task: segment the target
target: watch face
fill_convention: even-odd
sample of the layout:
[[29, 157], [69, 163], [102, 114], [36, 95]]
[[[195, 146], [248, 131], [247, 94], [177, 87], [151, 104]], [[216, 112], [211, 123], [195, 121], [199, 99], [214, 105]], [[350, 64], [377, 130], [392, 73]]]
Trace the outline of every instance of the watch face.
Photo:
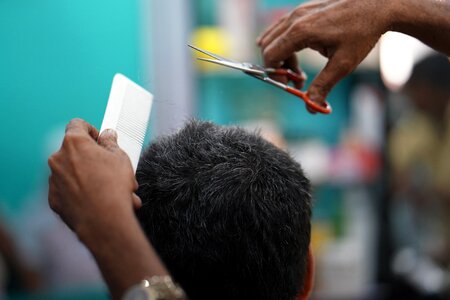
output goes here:
[[153, 299], [145, 288], [141, 286], [134, 286], [136, 287], [132, 287], [125, 295], [123, 299], [124, 300], [153, 300]]

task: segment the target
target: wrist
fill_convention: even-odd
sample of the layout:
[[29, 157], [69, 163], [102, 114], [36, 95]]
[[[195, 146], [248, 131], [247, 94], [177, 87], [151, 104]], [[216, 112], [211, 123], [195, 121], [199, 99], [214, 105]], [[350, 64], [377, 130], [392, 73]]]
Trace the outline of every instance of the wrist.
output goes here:
[[116, 237], [116, 233], [126, 232], [133, 229], [135, 227], [139, 227], [135, 214], [131, 206], [123, 206], [119, 207], [109, 207], [105, 208], [101, 215], [95, 215], [84, 219], [74, 229], [75, 233], [83, 244], [92, 251], [94, 251], [96, 246], [101, 242], [108, 241]]
[[409, 3], [405, 3], [404, 0], [396, 0], [390, 2], [389, 17], [390, 21], [389, 22], [389, 30], [394, 31], [400, 32], [404, 31], [404, 27], [408, 25], [409, 21], [409, 17], [412, 4], [412, 1], [409, 1]]
[[130, 209], [131, 213], [127, 212], [121, 215], [116, 215], [112, 222], [103, 222], [102, 225], [95, 228], [85, 228], [79, 232], [79, 239], [85, 244], [92, 254], [96, 261], [110, 289], [113, 299], [121, 299], [125, 291], [133, 285], [147, 277], [168, 275], [169, 274], [142, 230], [134, 212]]
[[417, 38], [420, 38], [420, 34], [423, 29], [431, 26], [430, 20], [433, 18], [433, 14], [429, 13], [437, 8], [436, 4], [432, 1], [416, 0], [396, 0], [391, 2], [390, 15], [390, 30], [410, 35]]
[[125, 300], [135, 300], [139, 299], [156, 300], [186, 300], [185, 293], [181, 287], [172, 280], [171, 276], [168, 275], [164, 276], [157, 276], [149, 277], [141, 281], [141, 283], [135, 285], [128, 289], [126, 293], [123, 298]]
[[383, 34], [389, 31], [399, 31], [398, 27], [405, 22], [406, 14], [406, 10], [409, 8], [405, 4], [404, 0], [386, 0], [383, 4], [378, 11], [382, 14], [384, 19], [383, 26], [383, 30], [382, 34]]

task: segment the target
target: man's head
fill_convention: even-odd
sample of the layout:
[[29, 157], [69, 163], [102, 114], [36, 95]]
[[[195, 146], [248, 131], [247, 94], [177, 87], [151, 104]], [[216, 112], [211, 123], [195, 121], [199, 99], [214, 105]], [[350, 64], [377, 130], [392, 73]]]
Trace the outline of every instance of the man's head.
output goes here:
[[258, 136], [237, 128], [220, 127], [211, 123], [192, 121], [176, 134], [162, 138], [152, 143], [142, 156], [137, 172], [139, 186], [138, 193], [144, 204], [138, 212], [138, 216], [147, 235], [172, 274], [193, 300], [206, 299], [261, 299], [294, 300], [310, 276], [307, 271], [309, 254], [311, 205], [310, 185], [301, 168], [289, 155]]
[[415, 64], [410, 78], [405, 87], [406, 92], [417, 109], [431, 116], [440, 118], [445, 115], [446, 109], [450, 100], [450, 89], [449, 85], [450, 79], [450, 63], [447, 57], [441, 54], [434, 53], [424, 58]]

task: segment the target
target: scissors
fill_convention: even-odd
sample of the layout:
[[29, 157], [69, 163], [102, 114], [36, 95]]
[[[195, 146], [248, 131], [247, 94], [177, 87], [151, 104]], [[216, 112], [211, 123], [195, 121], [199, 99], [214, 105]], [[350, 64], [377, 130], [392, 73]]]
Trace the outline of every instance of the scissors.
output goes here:
[[289, 93], [301, 98], [309, 108], [314, 111], [325, 114], [329, 114], [332, 112], [332, 108], [328, 102], [321, 104], [315, 102], [311, 100], [307, 92], [304, 92], [289, 85], [284, 84], [269, 77], [269, 75], [277, 75], [286, 76], [290, 81], [297, 82], [301, 82], [305, 79], [301, 75], [289, 69], [281, 68], [265, 68], [261, 66], [249, 63], [236, 62], [225, 58], [218, 55], [191, 45], [187, 45], [191, 48], [208, 56], [214, 59], [197, 57], [198, 61], [199, 60], [216, 64], [243, 71], [244, 73], [282, 89]]

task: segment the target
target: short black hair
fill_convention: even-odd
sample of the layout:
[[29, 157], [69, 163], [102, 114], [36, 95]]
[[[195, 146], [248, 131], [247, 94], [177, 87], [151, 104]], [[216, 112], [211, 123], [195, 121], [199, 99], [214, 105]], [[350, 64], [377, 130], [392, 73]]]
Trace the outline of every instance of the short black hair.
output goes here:
[[311, 197], [309, 180], [305, 177], [300, 165], [285, 152], [263, 139], [256, 133], [250, 133], [236, 127], [222, 127], [209, 122], [190, 121], [184, 128], [172, 135], [160, 138], [151, 144], [142, 155], [137, 171], [138, 193], [144, 204], [137, 214], [146, 234], [175, 279], [180, 283], [191, 300], [224, 299], [293, 300], [302, 288], [305, 278], [310, 240]]
[[433, 53], [425, 57], [415, 64], [412, 71], [411, 76], [407, 83], [407, 87], [408, 86], [414, 85], [420, 82], [425, 82], [431, 85], [432, 87], [447, 91], [449, 90], [450, 76], [450, 63], [448, 58], [442, 54], [433, 52]]

